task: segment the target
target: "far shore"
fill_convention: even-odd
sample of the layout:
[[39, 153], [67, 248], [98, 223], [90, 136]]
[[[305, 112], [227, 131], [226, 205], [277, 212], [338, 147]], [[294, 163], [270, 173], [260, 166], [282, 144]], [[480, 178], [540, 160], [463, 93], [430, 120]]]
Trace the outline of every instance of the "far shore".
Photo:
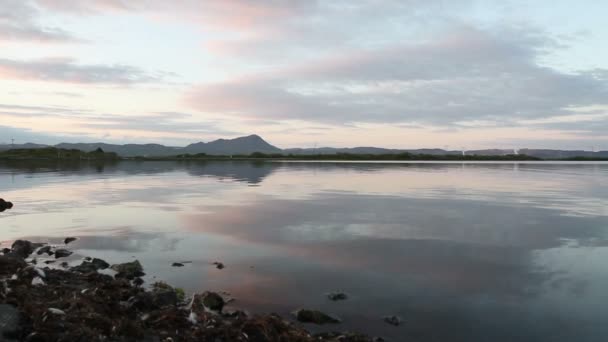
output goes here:
[[256, 152], [250, 154], [226, 155], [184, 154], [169, 156], [142, 156], [124, 157], [112, 152], [105, 152], [100, 149], [90, 152], [86, 152], [78, 150], [69, 150], [50, 147], [51, 148], [27, 149], [19, 149], [0, 151], [0, 160], [20, 160], [93, 161], [98, 162], [127, 160], [142, 161], [272, 161], [325, 162], [346, 162], [350, 161], [361, 162], [429, 162], [433, 161], [442, 162], [499, 162], [546, 161], [573, 161], [577, 162], [600, 161], [608, 161], [608, 158], [584, 157], [577, 157], [554, 159], [544, 159], [523, 154], [492, 155], [458, 154], [446, 154], [442, 155], [405, 153], [389, 154], [352, 154], [348, 153], [303, 155], [291, 154], [268, 154]]

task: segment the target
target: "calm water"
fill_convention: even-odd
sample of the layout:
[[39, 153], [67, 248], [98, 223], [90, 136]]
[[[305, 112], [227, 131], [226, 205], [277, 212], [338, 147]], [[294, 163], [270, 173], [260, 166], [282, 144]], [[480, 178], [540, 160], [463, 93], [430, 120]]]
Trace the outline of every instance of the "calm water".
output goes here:
[[[190, 292], [205, 290], [229, 291], [237, 300], [231, 305], [254, 312], [276, 312], [286, 315], [300, 307], [319, 309], [339, 316], [345, 323], [333, 329], [352, 329], [400, 342], [409, 337], [414, 341], [608, 341], [608, 164], [488, 164], [435, 163], [415, 164], [312, 163], [259, 163], [217, 162], [213, 163], [127, 162], [104, 166], [0, 165], [0, 196], [15, 203], [15, 209], [0, 214], [0, 237], [4, 244], [22, 237], [58, 242], [68, 235], [81, 237], [74, 245], [73, 263], [90, 254], [114, 263], [139, 258], [148, 273], [146, 281], [165, 280]], [[343, 290], [351, 296], [344, 302], [329, 302], [324, 294], [333, 290]], [[384, 315], [400, 315], [406, 323], [398, 328], [381, 322]], [[224, 270], [216, 270], [210, 263], [217, 260], [227, 265]], [[193, 261], [182, 268], [170, 267], [174, 261]]]

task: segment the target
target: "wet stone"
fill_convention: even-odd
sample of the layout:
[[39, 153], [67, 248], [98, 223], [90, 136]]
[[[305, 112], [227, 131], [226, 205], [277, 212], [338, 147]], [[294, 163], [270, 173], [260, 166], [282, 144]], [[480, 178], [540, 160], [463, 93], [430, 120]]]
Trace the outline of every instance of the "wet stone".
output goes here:
[[404, 321], [400, 318], [396, 316], [387, 316], [383, 318], [384, 322], [386, 322], [386, 323], [394, 326], [398, 326], [402, 324], [403, 322]]
[[47, 245], [42, 247], [37, 251], [38, 256], [39, 255], [43, 255], [41, 254], [46, 253], [48, 255], [52, 255], [55, 253], [51, 251], [51, 246]]
[[340, 323], [340, 320], [324, 313], [320, 311], [316, 310], [300, 309], [295, 314], [297, 320], [304, 323], [312, 323], [321, 325], [326, 324], [333, 324]]
[[136, 261], [119, 264], [112, 265], [111, 268], [118, 273], [114, 276], [117, 278], [121, 278], [134, 279], [138, 277], [144, 276], [143, 268], [141, 264], [138, 260], [134, 260]]
[[29, 256], [34, 250], [34, 246], [30, 241], [24, 240], [15, 240], [11, 247], [12, 249], [12, 253], [13, 253], [18, 256], [25, 258]]
[[55, 252], [55, 258], [59, 258], [66, 257], [70, 256], [73, 252], [70, 251], [66, 249], [57, 249]]
[[101, 259], [97, 258], [93, 258], [90, 262], [94, 265], [99, 269], [106, 269], [111, 266], [105, 261]]
[[[4, 341], [7, 340], [7, 341], [16, 340], [16, 335], [18, 327], [19, 319], [19, 314], [17, 309], [11, 305], [5, 304], [0, 304], [0, 340]], [[15, 337], [14, 339], [10, 337]]]
[[345, 293], [339, 292], [332, 292], [327, 295], [328, 299], [332, 300], [333, 301], [339, 301], [348, 299], [348, 297]]
[[64, 242], [66, 245], [72, 242], [77, 240], [77, 238], [73, 237], [69, 237], [65, 238]]
[[175, 262], [171, 265], [174, 267], [183, 267], [184, 265], [183, 263]]

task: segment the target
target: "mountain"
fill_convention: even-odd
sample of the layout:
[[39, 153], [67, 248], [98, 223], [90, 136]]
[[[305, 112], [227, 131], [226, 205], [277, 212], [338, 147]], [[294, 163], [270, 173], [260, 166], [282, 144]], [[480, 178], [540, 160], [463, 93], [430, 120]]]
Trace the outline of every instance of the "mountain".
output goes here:
[[282, 150], [268, 143], [258, 135], [252, 135], [228, 140], [224, 139], [216, 140], [208, 143], [200, 142], [189, 145], [182, 149], [181, 148], [182, 153], [187, 153], [191, 154], [204, 153], [214, 155], [250, 154], [256, 152], [260, 152], [269, 154], [274, 153], [283, 153]]
[[[158, 144], [131, 144], [121, 145], [101, 143], [62, 143], [54, 146], [65, 149], [76, 149], [88, 152], [92, 151], [100, 147], [106, 152], [114, 152], [124, 157], [147, 156], [145, 157], [158, 156], [171, 156], [181, 154], [195, 154], [204, 153], [210, 155], [250, 154], [255, 152], [270, 153], [282, 153], [282, 150], [268, 143], [257, 134], [233, 139], [220, 139], [206, 143], [202, 142], [191, 144], [185, 147], [171, 147]], [[20, 148], [18, 145], [14, 148]]]
[[[317, 154], [335, 154], [339, 153], [362, 154], [394, 154], [408, 152], [414, 154], [445, 155], [463, 154], [461, 151], [438, 149], [391, 149], [372, 147], [335, 148], [330, 147], [310, 148], [299, 148], [281, 149], [267, 142], [256, 134], [232, 139], [220, 139], [209, 142], [200, 142], [191, 144], [185, 147], [174, 147], [157, 144], [127, 144], [123, 145], [100, 143], [62, 143], [54, 146], [65, 149], [76, 149], [88, 152], [93, 151], [100, 147], [106, 152], [114, 152], [123, 157], [145, 156], [150, 157], [174, 156], [180, 154], [195, 154], [204, 153], [208, 155], [233, 155], [237, 154], [246, 155], [256, 152], [260, 152], [268, 154], [292, 154], [296, 155]], [[596, 152], [577, 150], [525, 149], [521, 149], [517, 153], [545, 159], [554, 159], [580, 157], [608, 158], [608, 151]], [[514, 154], [512, 149], [485, 149], [483, 150], [469, 150], [464, 152], [469, 155], [478, 155], [485, 156]], [[27, 143], [14, 145], [8, 144], [0, 145], [0, 150], [47, 147], [48, 145]]]

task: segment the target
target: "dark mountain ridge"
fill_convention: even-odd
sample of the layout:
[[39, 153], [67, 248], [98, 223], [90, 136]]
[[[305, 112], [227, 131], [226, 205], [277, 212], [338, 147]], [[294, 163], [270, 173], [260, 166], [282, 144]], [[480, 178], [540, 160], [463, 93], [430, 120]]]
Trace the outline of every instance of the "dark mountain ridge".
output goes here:
[[[61, 143], [53, 146], [64, 149], [76, 149], [86, 152], [90, 152], [100, 148], [107, 152], [113, 152], [123, 157], [160, 157], [184, 154], [230, 155], [246, 155], [256, 152], [268, 154], [283, 154], [306, 155], [346, 153], [355, 154], [394, 154], [407, 152], [414, 154], [443, 155], [453, 155], [462, 154], [463, 151], [438, 149], [391, 149], [372, 147], [334, 148], [330, 147], [310, 148], [298, 148], [282, 149], [270, 144], [256, 134], [247, 136], [230, 139], [220, 139], [209, 142], [197, 142], [184, 147], [175, 147], [158, 144], [127, 144], [123, 145], [102, 143]], [[517, 153], [545, 159], [554, 159], [584, 157], [591, 158], [608, 158], [608, 151], [601, 151], [597, 152], [578, 150], [530, 149], [519, 149]], [[478, 155], [482, 156], [515, 154], [512, 149], [465, 150], [466, 155]], [[28, 143], [14, 145], [8, 144], [0, 145], [0, 150], [23, 148], [38, 148], [50, 146], [39, 144]]]

